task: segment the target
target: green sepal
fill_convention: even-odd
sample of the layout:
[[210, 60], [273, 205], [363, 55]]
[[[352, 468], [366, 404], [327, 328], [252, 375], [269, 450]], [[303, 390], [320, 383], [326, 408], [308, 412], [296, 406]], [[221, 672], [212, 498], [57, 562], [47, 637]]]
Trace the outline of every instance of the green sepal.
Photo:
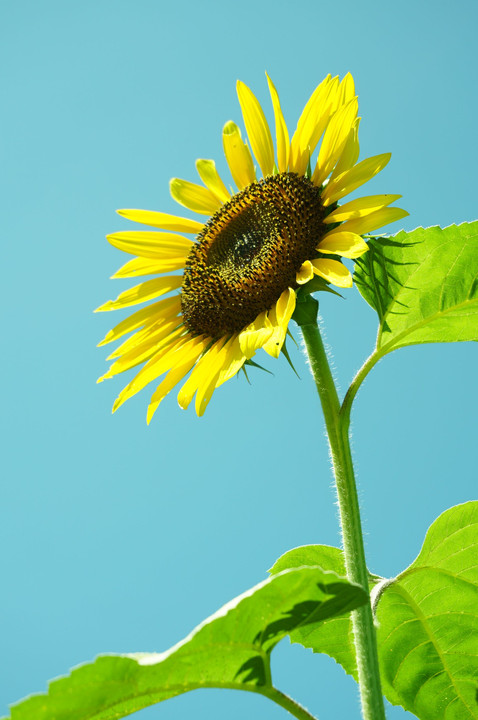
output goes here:
[[288, 326], [286, 335], [290, 338], [297, 348], [299, 347], [297, 342], [295, 338], [291, 332], [290, 331], [289, 327]]
[[305, 177], [309, 180], [313, 179], [312, 178], [312, 174], [311, 163], [310, 152], [309, 155], [307, 168], [305, 173]]
[[243, 370], [245, 365], [257, 368], [269, 374], [273, 375], [275, 374], [271, 371], [265, 368], [251, 359], [247, 359], [249, 360], [246, 360], [243, 366]]
[[299, 380], [300, 379], [301, 379], [291, 359], [288, 351], [286, 345], [285, 340], [281, 350], [281, 351], [285, 357], [293, 371]]
[[343, 299], [342, 295], [333, 289], [331, 287], [324, 279], [314, 274], [314, 277], [306, 283], [299, 288], [297, 292], [297, 296], [319, 292], [328, 292], [333, 294]]
[[307, 293], [299, 294], [298, 292], [296, 306], [292, 318], [299, 326], [308, 325], [316, 325], [319, 306], [318, 300]]

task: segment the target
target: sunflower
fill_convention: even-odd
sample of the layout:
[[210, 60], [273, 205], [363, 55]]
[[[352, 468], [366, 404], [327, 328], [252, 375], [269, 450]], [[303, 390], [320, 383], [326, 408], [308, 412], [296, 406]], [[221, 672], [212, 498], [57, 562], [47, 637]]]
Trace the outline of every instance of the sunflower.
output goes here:
[[[283, 350], [288, 325], [295, 308], [297, 290], [318, 275], [323, 283], [345, 288], [352, 286], [352, 276], [340, 258], [358, 259], [368, 248], [362, 236], [409, 214], [391, 205], [401, 195], [376, 195], [355, 199], [339, 206], [338, 202], [381, 171], [390, 160], [390, 152], [358, 162], [358, 103], [351, 74], [342, 79], [328, 75], [318, 86], [306, 104], [290, 141], [277, 91], [267, 75], [275, 121], [276, 151], [265, 115], [253, 92], [243, 82], [237, 82], [237, 92], [249, 143], [244, 141], [239, 128], [232, 120], [223, 127], [223, 149], [237, 192], [228, 189], [219, 175], [213, 160], [199, 159], [195, 164], [202, 184], [172, 178], [169, 189], [174, 200], [191, 211], [207, 217], [207, 222], [152, 211], [127, 209], [118, 211], [122, 217], [160, 230], [118, 232], [108, 236], [111, 245], [135, 256], [112, 277], [117, 278], [153, 276], [99, 307], [97, 311], [110, 311], [153, 301], [117, 324], [99, 345], [104, 345], [132, 333], [108, 358], [115, 361], [99, 382], [139, 365], [143, 366], [114, 402], [113, 411], [151, 382], [163, 376], [151, 399], [147, 414], [148, 424], [162, 399], [189, 374], [178, 394], [179, 405], [186, 410], [195, 394], [196, 414], [202, 415], [215, 389], [238, 373], [260, 348], [276, 359]], [[311, 158], [321, 138], [321, 143], [314, 164]], [[262, 177], [257, 176], [253, 155], [259, 165]]]

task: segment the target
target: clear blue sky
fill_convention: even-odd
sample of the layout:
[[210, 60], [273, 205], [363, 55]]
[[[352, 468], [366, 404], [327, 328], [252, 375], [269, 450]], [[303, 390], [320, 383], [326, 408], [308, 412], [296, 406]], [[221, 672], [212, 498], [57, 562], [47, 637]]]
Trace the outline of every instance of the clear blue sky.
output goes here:
[[[252, 387], [240, 378], [220, 388], [202, 419], [179, 409], [173, 392], [148, 428], [144, 420], [148, 394], [143, 392], [111, 416], [110, 409], [124, 378], [95, 386], [107, 353], [94, 346], [112, 324], [112, 315], [92, 315], [92, 310], [125, 286], [108, 278], [126, 259], [103, 240], [106, 234], [126, 227], [114, 209], [136, 207], [175, 212], [167, 184], [172, 175], [195, 180], [194, 161], [198, 157], [222, 159], [221, 128], [227, 119], [241, 120], [234, 84], [238, 77], [251, 86], [268, 109], [265, 69], [275, 81], [291, 128], [311, 91], [326, 74], [353, 72], [359, 94], [362, 157], [392, 150], [393, 160], [366, 191], [398, 193], [411, 216], [390, 230], [473, 220], [476, 216], [476, 4], [472, 2], [331, 2], [267, 0], [188, 3], [111, 0], [2, 0], [0, 11], [0, 55], [3, 69], [1, 155], [3, 270], [1, 288], [3, 392], [2, 410], [1, 569], [4, 585], [0, 601], [0, 715], [24, 694], [45, 690], [47, 680], [100, 653], [167, 649], [222, 604], [259, 581], [278, 556], [295, 545], [339, 542], [327, 448], [313, 384], [299, 352], [294, 355], [301, 381], [284, 362], [265, 361], [275, 376], [254, 372]], [[375, 370], [360, 392], [354, 414], [354, 443], [370, 570], [391, 577], [414, 559], [430, 522], [447, 507], [476, 497], [476, 344], [406, 348], [387, 357]], [[285, 642], [275, 651], [275, 681], [323, 720], [359, 717], [355, 685], [333, 661]], [[353, 288], [344, 299], [321, 298], [322, 315], [342, 391], [373, 348], [376, 316]], [[250, 694], [203, 690], [139, 713], [141, 718], [284, 718], [286, 712]], [[411, 717], [393, 708], [390, 720]]]

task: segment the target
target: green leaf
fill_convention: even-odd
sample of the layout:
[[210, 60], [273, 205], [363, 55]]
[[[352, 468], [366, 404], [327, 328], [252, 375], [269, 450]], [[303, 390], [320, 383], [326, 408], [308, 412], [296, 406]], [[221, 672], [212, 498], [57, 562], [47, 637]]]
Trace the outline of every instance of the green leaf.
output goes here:
[[[298, 643], [318, 653], [324, 653], [335, 659], [347, 673], [358, 679], [351, 615], [348, 612], [340, 616], [331, 617], [321, 622], [312, 622], [305, 626], [298, 627], [290, 633], [291, 642]], [[296, 548], [287, 552], [279, 558], [269, 572], [275, 574], [289, 568], [295, 568], [303, 566], [319, 566], [326, 570], [334, 572], [341, 576], [345, 576], [345, 566], [343, 553], [339, 548], [322, 545], [309, 545]], [[373, 587], [381, 578], [370, 575], [370, 586]]]
[[402, 231], [392, 238], [374, 238], [369, 241], [369, 251], [357, 261], [354, 278], [358, 288], [364, 298], [377, 312], [380, 323], [376, 349], [384, 354], [397, 348], [419, 343], [449, 342], [478, 340], [478, 222], [450, 226], [444, 229], [438, 227], [420, 228], [408, 233]]
[[366, 602], [366, 595], [362, 589], [336, 574], [314, 566], [284, 571], [263, 582], [229, 603], [199, 626], [183, 641], [164, 653], [140, 653], [129, 655], [101, 656], [92, 663], [75, 668], [70, 676], [57, 679], [50, 684], [48, 694], [32, 696], [12, 707], [11, 720], [109, 720], [122, 717], [150, 705], [198, 688], [211, 687], [240, 689], [260, 693], [275, 700], [280, 693], [271, 686], [270, 652], [284, 636], [299, 627], [345, 612]]
[[378, 637], [379, 654], [384, 694], [394, 704], [399, 704], [423, 720], [476, 720], [478, 716], [477, 688], [478, 680], [478, 502], [470, 502], [447, 510], [429, 527], [422, 550], [415, 561], [395, 579], [385, 583], [377, 603]]

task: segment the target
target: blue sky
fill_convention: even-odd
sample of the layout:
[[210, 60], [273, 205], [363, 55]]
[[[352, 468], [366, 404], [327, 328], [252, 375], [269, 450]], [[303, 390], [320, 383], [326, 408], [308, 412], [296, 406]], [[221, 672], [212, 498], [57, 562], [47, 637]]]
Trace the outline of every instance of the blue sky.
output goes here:
[[[228, 119], [241, 120], [234, 84], [239, 77], [253, 89], [270, 114], [265, 69], [277, 85], [287, 122], [292, 129], [307, 97], [326, 74], [354, 74], [360, 102], [362, 158], [391, 150], [392, 162], [367, 188], [367, 193], [401, 193], [410, 216], [388, 230], [457, 223], [476, 218], [476, 5], [471, 2], [357, 2], [325, 3], [246, 0], [235, 5], [212, 1], [183, 5], [150, 0], [86, 0], [82, 2], [5, 0], [0, 9], [1, 62], [4, 69], [1, 156], [2, 228], [5, 268], [0, 290], [3, 338], [1, 559], [4, 588], [0, 602], [0, 633], [3, 645], [0, 676], [0, 715], [14, 700], [45, 689], [47, 680], [100, 653], [167, 649], [226, 601], [263, 579], [276, 558], [289, 548], [308, 543], [339, 544], [338, 525], [326, 443], [315, 390], [299, 349], [293, 353], [300, 381], [283, 361], [264, 360], [274, 375], [254, 372], [251, 387], [240, 377], [218, 390], [203, 419], [179, 409], [172, 392], [148, 428], [145, 419], [148, 392], [138, 395], [111, 417], [111, 404], [124, 383], [122, 378], [97, 386], [106, 353], [95, 345], [117, 319], [91, 311], [126, 286], [107, 278], [126, 260], [103, 237], [128, 225], [113, 212], [124, 206], [176, 212], [167, 187], [171, 176], [195, 180], [195, 158], [215, 158], [223, 170], [221, 128]], [[388, 577], [406, 567], [418, 552], [428, 525], [447, 507], [476, 497], [476, 344], [408, 347], [382, 360], [359, 393], [353, 417], [353, 442], [370, 570]], [[274, 652], [275, 685], [295, 696], [322, 720], [359, 716], [355, 685], [333, 661], [285, 642]], [[343, 299], [321, 297], [321, 315], [342, 392], [373, 347], [377, 319], [354, 287]], [[199, 718], [286, 717], [283, 710], [248, 694], [204, 691], [178, 698], [138, 714], [170, 720], [192, 713]], [[389, 709], [390, 720], [412, 717], [399, 709]]]

